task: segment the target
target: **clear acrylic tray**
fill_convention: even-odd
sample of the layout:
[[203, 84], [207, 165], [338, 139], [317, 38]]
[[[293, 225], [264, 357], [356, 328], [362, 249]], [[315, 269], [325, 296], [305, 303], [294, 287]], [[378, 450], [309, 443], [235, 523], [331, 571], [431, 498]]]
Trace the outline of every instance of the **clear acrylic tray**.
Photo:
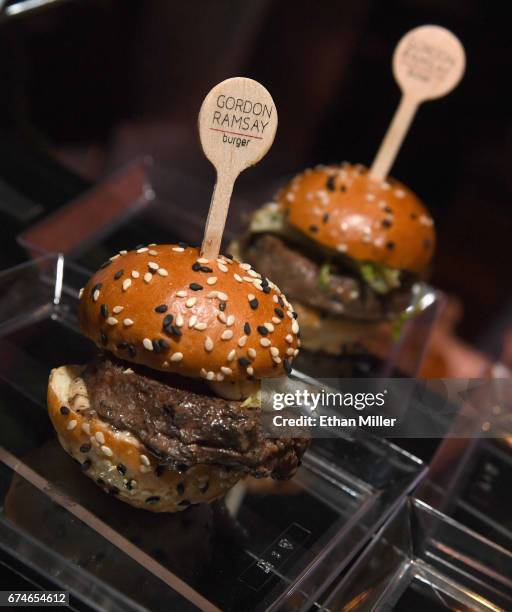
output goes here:
[[395, 515], [391, 518], [325, 602], [322, 610], [333, 612], [340, 610], [358, 611], [381, 610], [403, 612], [427, 610], [433, 612], [448, 610], [492, 612], [512, 610], [512, 554], [415, 498], [406, 501]]
[[[201, 243], [212, 187], [174, 169], [164, 168], [149, 158], [141, 158], [122, 169], [85, 194], [36, 224], [18, 236], [18, 241], [32, 257], [60, 251], [85, 270], [95, 270], [114, 253], [140, 244], [184, 241], [194, 245]], [[325, 352], [302, 352], [299, 358], [300, 369], [315, 377], [367, 377], [414, 376], [419, 367], [434, 324], [444, 304], [443, 295], [426, 285], [418, 283], [417, 314], [404, 324], [399, 341], [394, 338], [393, 326], [388, 323], [361, 329], [358, 336], [350, 339], [340, 338], [340, 344], [347, 344], [341, 355], [333, 356]], [[252, 206], [234, 191], [223, 239], [224, 248], [245, 230]]]
[[315, 440], [295, 478], [287, 483], [248, 479], [233, 489], [222, 503], [194, 507], [175, 515], [158, 515], [131, 508], [100, 490], [60, 448], [46, 412], [46, 389], [50, 368], [67, 363], [84, 363], [96, 352], [94, 345], [78, 333], [77, 319], [78, 289], [86, 281], [80, 269], [60, 256], [47, 256], [0, 273], [0, 487], [1, 491], [0, 548], [95, 609], [130, 609], [170, 610], [193, 609], [252, 610], [301, 609], [317, 597], [334, 581], [407, 494], [417, 485], [427, 471], [419, 460], [390, 443], [359, 432], [358, 436]]

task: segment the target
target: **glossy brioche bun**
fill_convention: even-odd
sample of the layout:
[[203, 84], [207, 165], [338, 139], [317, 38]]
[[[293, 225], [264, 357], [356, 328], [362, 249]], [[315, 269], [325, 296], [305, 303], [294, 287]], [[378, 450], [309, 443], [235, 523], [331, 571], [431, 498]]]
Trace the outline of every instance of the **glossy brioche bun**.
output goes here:
[[373, 181], [365, 167], [358, 165], [343, 164], [339, 166], [326, 166], [309, 169], [293, 178], [277, 195], [277, 201], [283, 207], [290, 225], [327, 248], [343, 253], [357, 260], [376, 262], [394, 268], [421, 274], [429, 264], [434, 253], [435, 235], [433, 221], [427, 210], [413, 192], [397, 181], [390, 178], [382, 182]]
[[145, 452], [143, 444], [129, 432], [118, 430], [96, 416], [90, 416], [87, 392], [84, 381], [80, 376], [83, 370], [83, 366], [63, 366], [51, 371], [48, 388], [48, 409], [50, 418], [63, 448], [82, 465], [82, 471], [108, 492], [133, 506], [156, 512], [177, 512], [197, 503], [208, 503], [225, 494], [242, 476], [241, 472], [214, 465], [196, 465], [181, 473], [161, 466], [151, 454]]
[[293, 309], [279, 289], [271, 282], [261, 278], [249, 265], [223, 257], [209, 261], [201, 258], [197, 248], [168, 245], [153, 245], [128, 252], [122, 251], [107, 262], [93, 275], [82, 292], [80, 303], [80, 325], [84, 334], [119, 358], [158, 370], [172, 372], [191, 377], [203, 377], [209, 380], [243, 380], [253, 377], [257, 379], [282, 376], [285, 370], [289, 371], [299, 345], [297, 323], [293, 315]]

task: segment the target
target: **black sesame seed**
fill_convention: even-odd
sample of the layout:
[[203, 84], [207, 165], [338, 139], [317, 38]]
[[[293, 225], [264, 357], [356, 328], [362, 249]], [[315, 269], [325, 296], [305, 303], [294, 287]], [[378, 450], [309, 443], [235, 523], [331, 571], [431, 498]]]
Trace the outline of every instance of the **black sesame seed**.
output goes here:
[[392, 241], [390, 241], [386, 243], [386, 248], [390, 250], [393, 250], [395, 247], [395, 243]]
[[92, 449], [91, 444], [86, 443], [81, 445], [79, 450], [80, 450], [81, 453], [87, 453]]
[[261, 280], [261, 286], [264, 287], [268, 286], [269, 284], [268, 278], [264, 277]]
[[130, 492], [133, 488], [133, 485], [134, 481], [135, 480], [132, 479], [128, 480], [125, 486]]
[[346, 192], [347, 191], [347, 187], [344, 185], [343, 184], [340, 188], [341, 193], [342, 192]]
[[132, 344], [131, 343], [128, 347], [128, 351], [130, 356], [133, 358], [136, 356], [137, 350], [136, 352], [136, 347]]
[[137, 250], [141, 248], [143, 248], [146, 246], [143, 244], [139, 244], [134, 247], [136, 251]]
[[294, 311], [292, 311], [292, 315], [294, 319], [297, 319], [298, 317], [298, 313]]
[[184, 242], [178, 242], [178, 246], [185, 249], [189, 247], [188, 243]]
[[390, 228], [392, 226], [392, 222], [390, 220], [386, 219], [382, 221], [382, 226], [385, 228]]
[[126, 350], [128, 347], [128, 343], [124, 341], [121, 342], [117, 344], [117, 349], [122, 350]]
[[393, 214], [393, 210], [388, 206], [385, 206], [383, 210], [385, 210], [383, 211], [389, 214]]
[[331, 176], [329, 176], [326, 182], [326, 188], [330, 191], [334, 191], [335, 189], [335, 176], [333, 175]]
[[60, 409], [60, 413], [63, 415], [68, 415], [70, 412], [69, 408], [65, 406], [61, 406]]
[[189, 288], [193, 291], [199, 291], [203, 289], [203, 286], [197, 283], [191, 283], [189, 286]]
[[268, 335], [269, 331], [266, 326], [257, 326], [257, 330], [260, 334], [264, 336]]
[[283, 366], [285, 371], [287, 375], [290, 375], [292, 371], [292, 367], [290, 359], [287, 356], [283, 361]]
[[249, 366], [251, 362], [250, 361], [248, 358], [244, 357], [238, 359], [238, 361], [241, 366], [245, 367]]
[[96, 481], [97, 484], [101, 486], [105, 484], [103, 479], [101, 478], [97, 478]]
[[198, 487], [199, 491], [204, 494], [205, 493], [206, 493], [209, 487], [209, 483], [208, 482]]
[[165, 350], [169, 349], [170, 347], [169, 343], [164, 339], [159, 339], [158, 342], [160, 349]]
[[120, 463], [116, 466], [119, 473], [124, 476], [125, 475], [127, 470], [125, 465], [121, 463]]
[[183, 507], [187, 507], [191, 505], [191, 502], [189, 500], [185, 499], [179, 502], [178, 505]]
[[224, 310], [225, 312], [226, 306], [226, 302], [221, 302], [219, 305], [219, 310], [223, 312]]
[[327, 223], [330, 217], [329, 213], [324, 213], [322, 219], [323, 223]]
[[108, 318], [109, 313], [108, 312], [108, 306], [105, 304], [101, 304], [100, 308], [100, 312], [101, 314], [104, 318]]
[[102, 287], [102, 283], [98, 283], [94, 285], [91, 291], [91, 296], [94, 296], [94, 294], [96, 291], [100, 291]]
[[249, 301], [249, 306], [250, 304], [251, 309], [255, 310], [258, 308], [259, 304], [259, 303], [257, 299], [258, 298], [254, 298]]
[[165, 327], [165, 332], [172, 336], [181, 337], [182, 335], [182, 331], [176, 326], [172, 325]]
[[196, 271], [200, 271], [202, 265], [197, 262], [195, 262], [192, 266], [192, 270], [198, 272]]
[[107, 335], [103, 332], [100, 332], [100, 338], [101, 342], [105, 347], [108, 343], [108, 339]]
[[123, 275], [125, 270], [121, 269], [114, 274], [114, 280], [116, 280], [120, 279]]
[[177, 484], [176, 488], [177, 492], [179, 495], [183, 495], [185, 490], [185, 486], [183, 482], [181, 482]]
[[251, 327], [249, 323], [250, 322], [245, 322], [244, 325], [243, 330], [244, 328], [244, 334], [246, 335], [250, 335], [251, 333]]
[[152, 339], [152, 344], [154, 352], [158, 354], [159, 353], [161, 352], [161, 348], [159, 343], [159, 339], [154, 339], [153, 341]]
[[155, 312], [160, 313], [164, 313], [168, 310], [168, 306], [165, 304], [161, 304], [154, 308]]
[[110, 260], [108, 260], [101, 264], [100, 269], [103, 269], [107, 267], [112, 264], [112, 261]]
[[419, 217], [418, 216], [417, 214], [413, 212], [413, 213], [410, 214], [410, 218], [413, 220], [415, 220]]
[[266, 294], [270, 293], [271, 289], [269, 286], [265, 286], [264, 288], [263, 286], [263, 292]]
[[118, 495], [119, 493], [120, 492], [118, 487], [114, 486], [110, 487], [109, 486], [108, 492], [113, 495]]
[[166, 467], [167, 466], [161, 465], [157, 465], [154, 471], [154, 472], [157, 477], [161, 477], [165, 471]]
[[211, 273], [213, 271], [212, 268], [211, 268], [207, 266], [201, 266], [200, 269], [201, 272], [207, 273]]
[[318, 226], [317, 226], [313, 224], [309, 226], [309, 230], [313, 233], [319, 232], [318, 231]]
[[167, 327], [168, 326], [173, 322], [173, 318], [174, 318], [172, 314], [169, 314], [165, 316], [163, 320], [163, 327]]
[[82, 471], [86, 471], [91, 467], [92, 463], [90, 459], [86, 459], [80, 466]]
[[285, 316], [283, 311], [279, 308], [278, 307], [274, 308], [274, 311], [277, 316], [282, 319]]
[[278, 302], [280, 305], [280, 306], [284, 308], [285, 306], [284, 300], [283, 300], [281, 296], [278, 296]]
[[229, 253], [225, 254], [224, 256], [227, 258], [231, 260], [233, 260], [233, 255]]
[[149, 504], [155, 504], [159, 502], [160, 500], [160, 496], [151, 496], [147, 498], [146, 498], [145, 502]]

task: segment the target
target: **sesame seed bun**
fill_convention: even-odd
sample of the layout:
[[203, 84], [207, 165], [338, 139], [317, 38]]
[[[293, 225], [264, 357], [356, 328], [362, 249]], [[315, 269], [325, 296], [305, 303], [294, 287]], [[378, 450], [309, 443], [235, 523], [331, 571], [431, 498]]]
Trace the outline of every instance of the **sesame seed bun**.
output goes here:
[[277, 201], [284, 210], [290, 225], [323, 246], [346, 254], [356, 260], [376, 262], [389, 267], [421, 274], [427, 267], [434, 253], [435, 235], [433, 220], [424, 206], [412, 191], [394, 179], [388, 179], [382, 182], [372, 180], [364, 166], [343, 164], [339, 166], [325, 166], [307, 170], [294, 178], [277, 194]]
[[241, 472], [214, 465], [196, 465], [181, 473], [160, 465], [152, 455], [146, 453], [143, 444], [129, 432], [117, 430], [95, 415], [91, 416], [89, 401], [85, 384], [81, 376], [83, 366], [63, 366], [51, 371], [48, 388], [48, 412], [62, 446], [81, 466], [83, 472], [108, 492], [133, 506], [156, 512], [176, 512], [198, 503], [208, 503], [225, 494], [242, 476]]
[[165, 244], [145, 247], [132, 251], [123, 251], [106, 262], [93, 276], [82, 291], [80, 303], [80, 325], [84, 334], [119, 358], [158, 370], [218, 381], [278, 377], [289, 371], [299, 346], [298, 325], [291, 306], [279, 289], [269, 280], [263, 278], [248, 265], [223, 256], [210, 261], [201, 258], [197, 248]]

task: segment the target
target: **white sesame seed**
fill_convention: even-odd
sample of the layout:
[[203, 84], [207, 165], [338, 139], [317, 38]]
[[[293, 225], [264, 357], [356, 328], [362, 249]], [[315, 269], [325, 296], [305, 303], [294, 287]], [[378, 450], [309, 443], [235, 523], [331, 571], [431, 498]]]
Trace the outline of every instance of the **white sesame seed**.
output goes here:
[[251, 269], [251, 265], [246, 263], [240, 263], [239, 266], [242, 269], [247, 271]]
[[200, 373], [201, 376], [206, 378], [207, 374], [207, 371], [203, 368], [201, 368]]
[[149, 255], [154, 256], [158, 255], [158, 252], [156, 250], [152, 249], [150, 250], [149, 251]]
[[106, 322], [108, 323], [106, 324], [113, 326], [117, 324], [118, 322], [118, 320], [114, 317], [108, 317]]
[[204, 343], [204, 347], [207, 352], [211, 352], [213, 350], [214, 346], [213, 340], [208, 336], [207, 336]]
[[209, 277], [206, 282], [207, 282], [208, 285], [214, 285], [217, 281], [217, 277], [213, 276], [211, 277]]
[[239, 274], [235, 273], [233, 274], [235, 275], [233, 275], [236, 281], [241, 282], [242, 282], [243, 279], [242, 278]]
[[358, 291], [354, 290], [352, 290], [349, 294], [349, 298], [352, 300], [358, 299], [359, 295]]
[[256, 358], [257, 353], [255, 349], [251, 347], [247, 351], [249, 357], [253, 359]]
[[405, 197], [405, 193], [404, 191], [400, 189], [396, 189], [394, 192], [394, 193], [397, 198], [401, 198], [401, 199]]
[[177, 353], [173, 353], [170, 359], [170, 360], [174, 362], [178, 362], [182, 360], [183, 358], [183, 354], [180, 352], [175, 352]]
[[342, 252], [346, 252], [348, 248], [346, 244], [342, 243], [336, 246], [337, 251]]
[[195, 297], [191, 297], [187, 299], [185, 305], [189, 308], [193, 307], [196, 303], [197, 302], [197, 298]]
[[113, 261], [120, 257], [120, 254], [115, 254], [115, 255], [109, 258], [112, 262]]
[[222, 301], [226, 301], [228, 300], [228, 296], [226, 293], [222, 292], [218, 291], [220, 292], [217, 292], [217, 297]]
[[207, 324], [203, 322], [200, 322], [195, 325], [194, 329], [201, 331], [203, 331], [207, 328]]
[[118, 252], [120, 253], [118, 254], [123, 256], [127, 254], [127, 250], [121, 250]]
[[254, 278], [261, 278], [261, 275], [254, 270], [250, 269], [249, 271], [248, 269], [248, 275]]
[[153, 345], [150, 339], [146, 338], [144, 338], [142, 343], [145, 349], [149, 351], [153, 351]]
[[279, 349], [276, 347], [272, 346], [271, 348], [270, 346], [270, 353], [274, 356], [278, 356], [279, 354]]
[[272, 300], [273, 298], [274, 303], [278, 303], [278, 296], [274, 294]]
[[99, 443], [103, 445], [105, 443], [105, 439], [104, 434], [100, 431], [99, 431], [94, 434], [95, 436], [95, 438], [98, 442]]
[[84, 290], [83, 286], [79, 291], [79, 297], [81, 300], [81, 296], [82, 297]]
[[235, 320], [235, 316], [233, 315], [229, 315], [227, 318], [226, 324], [227, 326], [231, 326], [234, 324]]
[[182, 315], [180, 314], [178, 314], [175, 320], [175, 325], [178, 327], [182, 327], [184, 324], [184, 320]]
[[107, 456], [112, 457], [113, 455], [113, 451], [107, 446], [103, 445], [102, 447], [101, 445], [101, 451]]
[[252, 376], [254, 374], [254, 370], [252, 366], [248, 366], [246, 369], [247, 374], [250, 376]]
[[208, 293], [206, 297], [209, 298], [217, 298], [218, 296], [218, 291], [212, 291]]
[[196, 325], [197, 321], [197, 317], [196, 315], [192, 315], [189, 319], [188, 323], [188, 327], [191, 328], [192, 328]]
[[294, 318], [292, 321], [292, 331], [295, 335], [296, 334], [299, 332], [299, 326], [296, 320]]
[[134, 270], [131, 273], [132, 278], [136, 279], [140, 277], [140, 273], [138, 271]]
[[233, 336], [233, 331], [228, 329], [227, 329], [221, 334], [221, 339], [224, 340], [230, 340]]
[[88, 423], [82, 423], [81, 427], [82, 431], [88, 435], [91, 435], [90, 426], [90, 424]]
[[272, 317], [272, 321], [275, 325], [279, 325], [281, 322], [280, 318], [276, 317]]
[[73, 419], [68, 422], [66, 429], [69, 431], [74, 430], [77, 425], [77, 420]]
[[183, 297], [182, 298], [187, 296], [187, 292], [184, 290], [180, 290], [175, 294], [179, 297]]
[[206, 264], [210, 261], [208, 259], [204, 258], [201, 258], [197, 259], [197, 262], [201, 264]]
[[299, 350], [297, 349], [295, 349], [294, 353], [294, 357], [295, 357], [299, 354]]
[[127, 327], [128, 327], [134, 324], [134, 322], [133, 320], [129, 318], [125, 318], [123, 321], [123, 325]]
[[290, 334], [289, 334], [285, 337], [285, 341], [290, 344], [293, 342], [293, 336]]
[[155, 271], [159, 269], [159, 265], [155, 262], [150, 261], [149, 263], [148, 261], [148, 266], [150, 269]]
[[227, 360], [228, 362], [233, 361], [233, 360], [236, 356], [236, 351], [237, 350], [233, 349], [228, 353], [227, 358]]
[[222, 323], [226, 324], [227, 320], [227, 318], [224, 312], [220, 311], [219, 311], [217, 315], [217, 317]]
[[262, 338], [261, 340], [260, 338], [260, 345], [264, 347], [267, 347], [271, 345], [271, 343], [270, 339], [266, 338]]
[[252, 277], [248, 276], [243, 276], [243, 281], [250, 283], [253, 283], [254, 281], [254, 279]]
[[144, 474], [149, 473], [151, 471], [151, 467], [145, 466], [146, 465], [141, 465], [139, 468], [140, 472]]
[[368, 201], [374, 201], [376, 198], [375, 194], [371, 193], [367, 193], [365, 196], [365, 199]]
[[216, 380], [220, 382], [224, 380], [224, 375], [222, 373], [218, 373], [216, 376]]
[[243, 335], [238, 341], [238, 346], [241, 347], [245, 346], [246, 342], [247, 344], [248, 337], [245, 335]]
[[215, 373], [212, 371], [208, 371], [207, 375], [206, 376], [207, 380], [213, 380], [215, 377]]
[[143, 465], [148, 466], [150, 465], [150, 463], [149, 459], [145, 454], [141, 454], [140, 456], [140, 460]]
[[228, 367], [224, 366], [221, 366], [221, 372], [226, 375], [231, 375], [232, 373], [232, 369]]
[[100, 292], [97, 288], [93, 293], [93, 301], [95, 302], [99, 299], [100, 293]]
[[168, 361], [164, 361], [162, 365], [162, 366], [167, 368], [168, 366], [169, 368], [169, 364]]
[[218, 267], [222, 272], [228, 272], [228, 267], [222, 263], [220, 263], [219, 262]]
[[148, 248], [144, 247], [137, 249], [136, 253], [141, 254], [139, 253], [144, 253], [148, 251]]
[[124, 280], [122, 286], [123, 291], [124, 291], [128, 290], [132, 283], [131, 279], [128, 278]]
[[267, 330], [268, 329], [269, 332], [273, 332], [275, 328], [274, 328], [273, 324], [266, 322], [265, 321], [264, 326]]
[[177, 252], [184, 252], [185, 249], [181, 247], [172, 247], [172, 251]]
[[150, 283], [153, 277], [153, 276], [150, 272], [146, 272], [144, 275], [143, 279], [145, 283]]
[[340, 224], [341, 231], [346, 232], [349, 228], [349, 224], [345, 221]]
[[159, 268], [157, 271], [158, 274], [163, 277], [167, 277], [168, 275], [168, 271], [164, 268]]
[[114, 314], [118, 314], [122, 312], [124, 309], [124, 307], [122, 306], [116, 305], [118, 306], [114, 306], [114, 308], [112, 310]]
[[255, 299], [255, 295], [251, 293], [247, 295], [247, 298], [249, 302]]
[[292, 356], [294, 353], [295, 351], [296, 350], [290, 347], [286, 350], [287, 355]]

